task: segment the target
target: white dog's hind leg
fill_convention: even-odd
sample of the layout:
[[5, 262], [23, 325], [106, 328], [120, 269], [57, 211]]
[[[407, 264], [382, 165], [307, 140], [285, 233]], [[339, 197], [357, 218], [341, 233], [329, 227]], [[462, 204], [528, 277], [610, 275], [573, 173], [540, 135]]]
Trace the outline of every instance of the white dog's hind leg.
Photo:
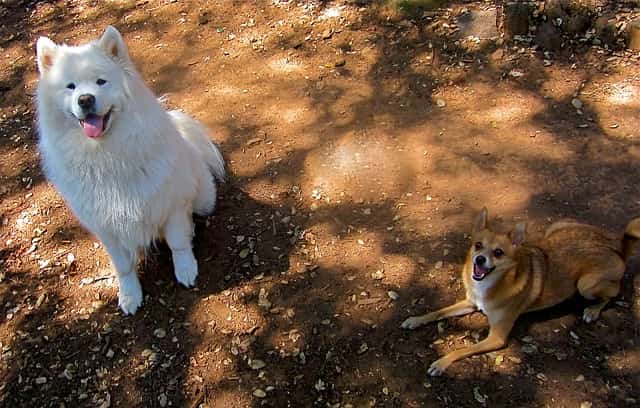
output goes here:
[[141, 305], [143, 300], [143, 295], [141, 286], [136, 271], [137, 253], [129, 250], [123, 247], [115, 240], [110, 238], [100, 237], [105, 247], [111, 258], [114, 267], [118, 276], [119, 288], [118, 298], [120, 307], [125, 315], [133, 315]]
[[190, 209], [181, 208], [173, 212], [169, 218], [165, 226], [165, 238], [172, 252], [175, 276], [178, 282], [187, 287], [193, 287], [198, 273], [198, 266], [192, 250], [193, 224]]

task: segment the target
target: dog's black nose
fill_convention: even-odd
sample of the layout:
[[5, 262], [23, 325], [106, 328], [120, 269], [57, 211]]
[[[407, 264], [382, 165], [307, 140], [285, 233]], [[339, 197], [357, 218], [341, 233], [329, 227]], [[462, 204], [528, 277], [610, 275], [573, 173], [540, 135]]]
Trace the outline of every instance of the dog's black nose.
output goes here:
[[486, 262], [486, 257], [481, 255], [480, 255], [475, 258], [475, 264], [479, 266], [483, 266]]
[[90, 94], [83, 94], [78, 97], [78, 105], [84, 110], [88, 110], [94, 107], [95, 103], [96, 100], [94, 95]]

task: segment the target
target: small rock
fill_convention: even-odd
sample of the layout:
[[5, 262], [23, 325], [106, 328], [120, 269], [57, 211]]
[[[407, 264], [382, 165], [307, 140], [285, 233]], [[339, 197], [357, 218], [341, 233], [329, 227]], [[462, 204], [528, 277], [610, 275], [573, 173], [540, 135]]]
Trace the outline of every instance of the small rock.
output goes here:
[[253, 360], [249, 360], [249, 366], [254, 370], [258, 370], [263, 368], [267, 365], [266, 364], [263, 360], [255, 359], [251, 359]]
[[41, 385], [47, 383], [47, 378], [45, 377], [39, 377], [35, 379], [35, 383], [38, 385]]
[[369, 350], [368, 345], [366, 343], [362, 343], [357, 352], [357, 354], [363, 354]]
[[210, 17], [209, 12], [205, 11], [198, 14], [198, 24], [203, 25], [207, 24], [210, 21]]
[[36, 302], [36, 303], [35, 307], [38, 308], [42, 305], [46, 298], [46, 293], [42, 293], [38, 298]]
[[439, 261], [434, 265], [435, 269], [441, 269], [443, 266], [443, 261]]
[[266, 393], [266, 392], [261, 389], [255, 389], [252, 394], [256, 397], [259, 398], [265, 398], [267, 394]]
[[592, 408], [593, 404], [591, 402], [585, 401], [580, 404], [580, 408]]
[[258, 297], [258, 306], [265, 309], [269, 309], [271, 308], [272, 304], [268, 299], [268, 292], [263, 288], [261, 288]]
[[488, 396], [486, 395], [481, 394], [479, 390], [479, 387], [474, 387], [473, 390], [474, 397], [478, 403], [485, 405], [484, 404], [486, 403]]
[[441, 108], [442, 108], [446, 106], [446, 102], [442, 99], [436, 99], [436, 105]]
[[158, 399], [160, 407], [166, 407], [168, 403], [168, 399], [166, 394], [165, 393], [161, 393], [158, 397]]
[[400, 296], [397, 292], [391, 290], [387, 292], [388, 296], [393, 300], [398, 300]]
[[166, 330], [162, 328], [157, 328], [159, 329], [154, 330], [154, 336], [161, 339], [162, 337], [163, 339], [166, 335]]
[[583, 105], [582, 101], [581, 100], [577, 98], [573, 98], [571, 102], [572, 106], [576, 109], [582, 109]]

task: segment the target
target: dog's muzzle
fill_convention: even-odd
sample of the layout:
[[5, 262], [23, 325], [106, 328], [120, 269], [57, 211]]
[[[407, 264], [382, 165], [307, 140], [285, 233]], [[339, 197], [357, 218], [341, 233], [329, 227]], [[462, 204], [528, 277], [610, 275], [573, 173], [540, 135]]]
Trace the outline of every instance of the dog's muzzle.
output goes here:
[[486, 257], [482, 255], [478, 255], [478, 256], [474, 258], [473, 271], [472, 276], [474, 280], [479, 281], [483, 280], [484, 278], [494, 270], [495, 270], [495, 266], [489, 267], [486, 265], [487, 261]]

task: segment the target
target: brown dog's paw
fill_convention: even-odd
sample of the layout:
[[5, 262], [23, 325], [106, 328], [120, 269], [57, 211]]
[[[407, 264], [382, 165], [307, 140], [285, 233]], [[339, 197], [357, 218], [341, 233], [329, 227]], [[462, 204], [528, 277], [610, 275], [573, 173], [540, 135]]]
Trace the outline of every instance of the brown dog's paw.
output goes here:
[[595, 321], [599, 318], [601, 310], [601, 308], [596, 306], [593, 306], [585, 308], [583, 314], [583, 320], [587, 323], [591, 323]]
[[415, 316], [407, 318], [401, 325], [401, 328], [404, 329], [408, 330], [412, 330], [421, 326], [425, 324], [425, 322], [422, 316]]
[[442, 358], [432, 363], [427, 372], [429, 376], [441, 376], [450, 364], [445, 358]]

